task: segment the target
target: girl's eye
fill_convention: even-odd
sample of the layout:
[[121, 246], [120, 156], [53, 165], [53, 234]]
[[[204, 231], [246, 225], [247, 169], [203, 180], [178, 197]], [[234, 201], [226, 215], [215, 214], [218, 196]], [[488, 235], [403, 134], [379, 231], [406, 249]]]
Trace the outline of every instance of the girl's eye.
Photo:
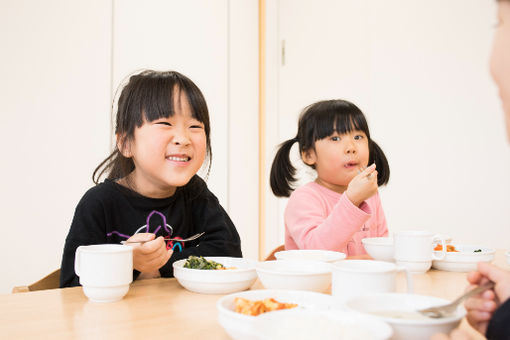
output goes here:
[[195, 129], [202, 129], [205, 128], [201, 125], [191, 125], [190, 128]]
[[161, 125], [172, 126], [171, 123], [162, 121], [160, 122], [156, 122], [156, 124]]
[[336, 136], [334, 136], [330, 138], [332, 139], [330, 140], [335, 141], [340, 141], [340, 137]]
[[353, 138], [356, 140], [360, 140], [364, 138], [364, 136], [362, 135], [357, 135]]

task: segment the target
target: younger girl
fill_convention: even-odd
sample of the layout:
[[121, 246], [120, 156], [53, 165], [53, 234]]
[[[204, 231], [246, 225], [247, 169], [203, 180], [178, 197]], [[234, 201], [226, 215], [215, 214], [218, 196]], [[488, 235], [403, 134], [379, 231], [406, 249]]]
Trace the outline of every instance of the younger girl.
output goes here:
[[[155, 277], [160, 276], [169, 277], [173, 275], [172, 262], [192, 255], [213, 256], [241, 256], [240, 238], [232, 222], [215, 197], [208, 189], [204, 181], [196, 175], [206, 158], [210, 161], [211, 154], [209, 116], [205, 100], [200, 90], [191, 80], [177, 72], [145, 71], [131, 77], [119, 96], [116, 123], [117, 148], [94, 170], [93, 179], [97, 185], [86, 192], [77, 206], [71, 227], [65, 243], [62, 261], [60, 287], [79, 285], [79, 280], [74, 271], [74, 259], [77, 246], [104, 243], [119, 243], [126, 240], [147, 242], [134, 245], [133, 254], [134, 278]], [[200, 239], [190, 242], [164, 241], [163, 238], [185, 238], [200, 232], [206, 232]], [[98, 184], [100, 176], [107, 174], [105, 181]]]
[[[388, 232], [385, 218], [378, 193], [378, 186], [388, 183], [390, 171], [387, 160], [383, 152], [371, 138], [366, 120], [360, 109], [353, 104], [343, 100], [329, 100], [315, 103], [305, 108], [299, 119], [297, 136], [281, 144], [272, 165], [270, 179], [271, 188], [274, 194], [281, 197], [290, 197], [284, 214], [285, 228], [285, 249], [323, 249], [343, 252], [350, 256], [366, 254], [361, 239], [368, 237], [386, 236]], [[296, 170], [290, 162], [289, 153], [294, 142], [298, 142], [301, 158], [304, 163], [316, 170], [317, 174], [316, 180], [301, 187], [294, 191], [291, 185], [295, 180], [294, 175]]]

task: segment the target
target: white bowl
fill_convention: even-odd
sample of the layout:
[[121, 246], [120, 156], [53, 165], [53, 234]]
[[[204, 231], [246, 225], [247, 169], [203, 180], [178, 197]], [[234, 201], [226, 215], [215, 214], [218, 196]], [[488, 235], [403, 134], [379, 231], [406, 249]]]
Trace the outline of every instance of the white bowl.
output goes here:
[[[449, 303], [450, 301], [436, 297], [412, 294], [392, 293], [379, 293], [360, 296], [351, 299], [346, 302], [346, 307], [357, 312], [373, 314], [392, 326], [394, 334], [392, 339], [399, 340], [406, 340], [410, 339], [417, 340], [428, 340], [434, 333], [443, 333], [447, 334], [458, 325], [466, 313], [462, 306], [459, 306], [453, 316], [449, 317], [435, 319], [420, 315], [419, 313], [413, 313], [418, 309], [430, 307]], [[390, 315], [399, 313], [406, 314], [404, 313], [415, 314], [416, 318], [412, 317], [401, 318]]]
[[332, 263], [346, 258], [346, 254], [341, 252], [324, 250], [300, 250], [293, 250], [279, 251], [274, 254], [277, 260], [310, 260], [326, 262]]
[[270, 289], [283, 289], [306, 290], [321, 292], [327, 291], [331, 284], [332, 269], [332, 265], [328, 263], [317, 261], [277, 260], [271, 261], [259, 262], [256, 266], [256, 270], [260, 281], [265, 288]]
[[362, 242], [366, 251], [372, 258], [376, 260], [394, 262], [394, 247], [393, 238], [389, 237], [374, 237], [372, 238], [366, 238], [362, 239]]
[[327, 340], [347, 339], [352, 340], [387, 340], [392, 336], [393, 332], [392, 328], [385, 322], [375, 317], [368, 315], [359, 313], [342, 311], [324, 311], [300, 309], [295, 309], [277, 311], [260, 315], [255, 322], [261, 340], [279, 340], [283, 339], [302, 340], [318, 339]]
[[205, 258], [222, 264], [226, 267], [236, 267], [236, 269], [220, 270], [204, 270], [185, 268], [182, 266], [186, 263], [186, 259], [179, 260], [173, 263], [174, 276], [183, 287], [194, 292], [206, 294], [226, 294], [244, 290], [250, 288], [257, 278], [257, 274], [255, 270], [255, 262], [244, 258], [224, 257], [205, 257]]
[[[489, 262], [493, 261], [495, 253], [495, 249], [493, 249], [477, 245], [452, 244], [459, 252], [448, 252], [443, 260], [434, 260], [432, 263], [432, 267], [439, 270], [459, 272], [465, 272], [477, 270], [477, 262]], [[442, 252], [439, 251], [435, 251], [438, 255]], [[482, 252], [474, 252], [474, 250], [479, 250]]]
[[[266, 298], [275, 298], [278, 302], [293, 303], [299, 304], [297, 308], [305, 308], [308, 310], [340, 310], [344, 307], [342, 303], [330, 295], [306, 291], [280, 290], [251, 290], [227, 295], [219, 299], [216, 305], [218, 312], [218, 321], [226, 331], [231, 338], [242, 340], [253, 340], [258, 339], [258, 330], [256, 326], [256, 319], [260, 316], [251, 316], [238, 313], [234, 311], [234, 298], [239, 297], [251, 300], [262, 300]], [[275, 312], [269, 312], [268, 314]]]

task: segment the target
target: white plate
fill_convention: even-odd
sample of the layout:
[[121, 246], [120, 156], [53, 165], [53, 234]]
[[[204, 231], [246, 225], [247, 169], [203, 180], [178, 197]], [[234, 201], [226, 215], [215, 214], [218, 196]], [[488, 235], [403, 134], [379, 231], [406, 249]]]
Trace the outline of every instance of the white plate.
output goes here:
[[248, 289], [257, 280], [257, 274], [255, 268], [255, 262], [244, 258], [226, 257], [205, 257], [205, 258], [222, 264], [226, 267], [235, 267], [238, 269], [218, 270], [204, 270], [185, 268], [183, 267], [187, 259], [179, 260], [173, 263], [174, 272], [174, 276], [183, 287], [194, 292], [206, 294], [227, 294]]
[[307, 291], [283, 290], [251, 290], [227, 295], [219, 299], [217, 303], [218, 316], [218, 320], [232, 339], [253, 340], [258, 339], [256, 326], [255, 322], [258, 317], [241, 314], [234, 311], [234, 298], [239, 297], [251, 300], [262, 300], [266, 298], [275, 298], [278, 302], [293, 303], [299, 304], [297, 308], [309, 310], [319, 310], [323, 311], [334, 310], [340, 310], [344, 307], [340, 301], [330, 295]]
[[[478, 245], [472, 245], [456, 244], [452, 244], [459, 252], [448, 252], [443, 260], [434, 260], [432, 263], [432, 267], [439, 270], [459, 272], [467, 272], [477, 270], [477, 262], [490, 262], [494, 260], [495, 249], [490, 248]], [[479, 248], [482, 252], [473, 252]], [[439, 256], [440, 252], [435, 251]]]

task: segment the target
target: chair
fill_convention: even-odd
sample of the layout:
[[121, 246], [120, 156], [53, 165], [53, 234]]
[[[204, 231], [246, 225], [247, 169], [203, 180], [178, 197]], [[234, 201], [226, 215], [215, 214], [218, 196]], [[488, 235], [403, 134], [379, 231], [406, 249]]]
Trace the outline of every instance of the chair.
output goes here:
[[274, 260], [276, 259], [274, 255], [277, 252], [285, 250], [285, 246], [283, 245], [281, 245], [277, 247], [263, 260], [265, 261]]
[[12, 289], [12, 293], [17, 293], [35, 291], [42, 290], [60, 288], [60, 269], [57, 269], [43, 278], [27, 286], [17, 286]]

